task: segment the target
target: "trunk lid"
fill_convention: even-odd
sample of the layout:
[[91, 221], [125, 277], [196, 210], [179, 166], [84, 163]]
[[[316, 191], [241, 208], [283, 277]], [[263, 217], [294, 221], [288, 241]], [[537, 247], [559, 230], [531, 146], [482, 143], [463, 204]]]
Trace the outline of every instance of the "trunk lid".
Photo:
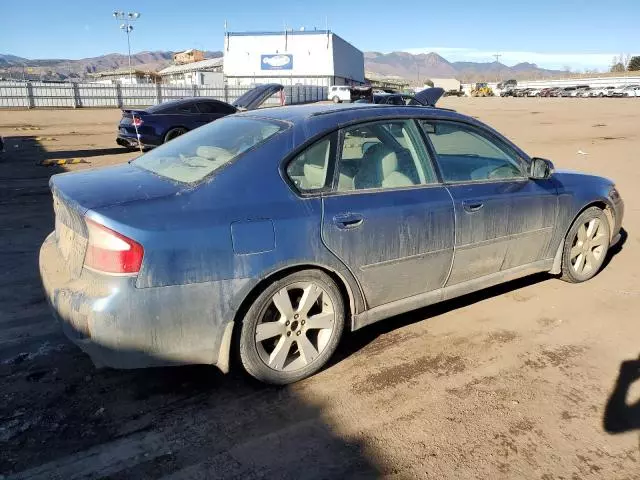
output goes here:
[[253, 110], [259, 108], [268, 98], [284, 89], [284, 87], [280, 84], [273, 83], [271, 84], [260, 85], [248, 91], [233, 102], [232, 105], [240, 110]]
[[120, 125], [128, 125], [132, 124], [133, 118], [134, 115], [139, 118], [149, 113], [144, 110], [126, 109], [122, 109], [122, 117], [120, 121]]
[[423, 104], [429, 106], [435, 106], [438, 100], [442, 97], [444, 93], [444, 89], [439, 87], [435, 87], [431, 88], [428, 88], [416, 93], [413, 97]]
[[127, 164], [114, 167], [51, 176], [50, 187], [52, 192], [55, 217], [55, 236], [57, 247], [71, 276], [76, 279], [81, 275], [88, 241], [88, 234], [84, 216], [88, 210], [106, 206], [173, 195], [179, 191], [180, 187], [151, 173]]

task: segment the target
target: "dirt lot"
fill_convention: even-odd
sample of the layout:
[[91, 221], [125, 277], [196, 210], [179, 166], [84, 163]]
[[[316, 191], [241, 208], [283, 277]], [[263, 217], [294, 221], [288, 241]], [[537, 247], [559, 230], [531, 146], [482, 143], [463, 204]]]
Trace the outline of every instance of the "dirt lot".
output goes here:
[[[379, 323], [345, 338], [332, 365], [315, 377], [283, 389], [257, 385], [238, 372], [225, 376], [212, 367], [190, 367], [132, 371], [95, 370], [87, 357], [65, 339], [49, 314], [41, 291], [37, 269], [37, 250], [53, 223], [47, 179], [63, 167], [35, 166], [42, 159], [81, 158], [88, 162], [68, 167], [73, 170], [123, 162], [132, 157], [114, 144], [118, 111], [0, 111], [0, 133], [9, 141], [0, 165], [0, 478], [309, 478], [415, 478], [640, 479], [640, 380], [631, 385], [625, 408], [624, 397], [628, 384], [640, 377], [640, 292], [639, 286], [640, 246], [640, 101], [605, 99], [445, 99], [443, 104], [479, 118], [498, 128], [531, 154], [552, 159], [559, 166], [614, 177], [626, 202], [626, 239], [600, 275], [583, 285], [570, 285], [542, 274]], [[38, 130], [15, 130], [31, 126]]]

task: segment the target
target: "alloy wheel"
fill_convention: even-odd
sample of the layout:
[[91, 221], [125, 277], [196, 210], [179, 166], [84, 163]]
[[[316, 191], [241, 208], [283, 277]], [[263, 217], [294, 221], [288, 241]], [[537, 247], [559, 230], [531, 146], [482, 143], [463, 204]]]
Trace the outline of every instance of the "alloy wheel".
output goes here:
[[580, 225], [576, 233], [570, 253], [570, 259], [571, 267], [576, 274], [584, 275], [596, 270], [600, 267], [603, 261], [607, 250], [608, 240], [608, 230], [602, 226], [602, 220], [598, 218], [593, 218]]
[[255, 329], [255, 343], [257, 351], [262, 361], [273, 370], [287, 372], [304, 368], [315, 360], [327, 347], [335, 329], [336, 319], [334, 304], [325, 290], [313, 282], [298, 282], [283, 287], [273, 295]]

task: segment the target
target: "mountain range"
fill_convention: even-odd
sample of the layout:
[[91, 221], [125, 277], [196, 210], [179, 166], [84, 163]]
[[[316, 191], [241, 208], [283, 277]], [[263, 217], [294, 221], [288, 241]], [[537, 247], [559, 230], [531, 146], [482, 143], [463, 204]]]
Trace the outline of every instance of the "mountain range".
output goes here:
[[365, 52], [365, 70], [379, 75], [396, 76], [415, 82], [420, 82], [432, 78], [456, 78], [463, 82], [493, 81], [504, 80], [513, 78], [518, 80], [553, 77], [567, 74], [563, 71], [543, 69], [532, 63], [520, 63], [510, 67], [498, 62], [451, 62], [434, 52], [414, 55], [406, 52], [394, 52], [386, 54], [375, 52]]
[[[492, 81], [512, 78], [519, 79], [545, 78], [563, 75], [563, 71], [543, 69], [532, 63], [520, 63], [510, 67], [498, 62], [451, 62], [434, 52], [416, 55], [405, 52], [382, 53], [378, 52], [364, 52], [365, 70], [377, 76], [387, 76], [400, 77], [415, 83], [420, 83], [431, 78], [456, 78], [463, 82]], [[128, 55], [113, 53], [105, 55], [77, 60], [61, 59], [41, 59], [33, 60], [6, 54], [0, 54], [0, 77], [22, 78], [24, 76], [33, 80], [43, 79], [50, 80], [80, 80], [92, 73], [128, 67]], [[173, 51], [146, 51], [133, 54], [130, 61], [136, 69], [157, 71], [172, 64]], [[222, 56], [221, 51], [207, 51], [204, 58], [216, 58]]]
[[[63, 59], [41, 59], [33, 60], [15, 56], [0, 54], [0, 77], [22, 78], [23, 72], [29, 79], [66, 80], [80, 80], [85, 78], [88, 74], [128, 67], [129, 63], [128, 56], [116, 53], [111, 53], [100, 56], [75, 60]], [[132, 66], [138, 69], [156, 71], [171, 65], [173, 60], [174, 51], [146, 51], [132, 54], [131, 59]], [[216, 58], [222, 56], [222, 51], [204, 51], [205, 58]]]

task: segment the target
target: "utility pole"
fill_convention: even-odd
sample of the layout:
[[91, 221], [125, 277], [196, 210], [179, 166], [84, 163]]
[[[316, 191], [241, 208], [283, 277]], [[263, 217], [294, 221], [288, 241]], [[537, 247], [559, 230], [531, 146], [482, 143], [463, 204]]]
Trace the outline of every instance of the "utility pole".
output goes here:
[[140, 13], [134, 12], [130, 12], [126, 13], [122, 11], [114, 11], [113, 16], [116, 20], [124, 22], [120, 25], [120, 29], [124, 31], [127, 35], [128, 53], [128, 58], [129, 72], [130, 84], [133, 84], [132, 73], [131, 57], [130, 38], [130, 34], [134, 27], [133, 27], [132, 23], [140, 17]]
[[[499, 60], [502, 55], [502, 54], [497, 53], [492, 56], [496, 58], [496, 63], [500, 64], [499, 63]], [[497, 75], [497, 83], [501, 82], [500, 81], [500, 75], [498, 70]]]

